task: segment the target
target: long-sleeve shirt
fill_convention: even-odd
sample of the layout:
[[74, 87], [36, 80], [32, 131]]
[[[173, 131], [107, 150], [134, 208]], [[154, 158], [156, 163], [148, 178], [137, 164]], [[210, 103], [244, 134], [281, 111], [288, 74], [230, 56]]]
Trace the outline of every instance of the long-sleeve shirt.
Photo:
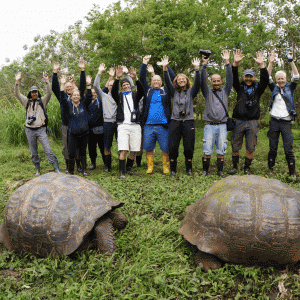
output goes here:
[[214, 94], [214, 92], [220, 97], [224, 104], [227, 110], [228, 108], [228, 98], [230, 94], [232, 88], [233, 82], [233, 77], [232, 70], [230, 64], [226, 64], [226, 82], [224, 88], [217, 89], [216, 91], [209, 87], [207, 81], [208, 76], [207, 73], [207, 65], [203, 65], [201, 71], [201, 90], [205, 99], [204, 117], [202, 118], [206, 121], [213, 122], [226, 122], [227, 118], [226, 113], [222, 105], [218, 99]]
[[[45, 114], [42, 108], [39, 104], [38, 100], [29, 99], [25, 96], [21, 94], [19, 88], [19, 84], [15, 84], [14, 94], [24, 107], [26, 109], [27, 107], [25, 126], [28, 128], [33, 128], [31, 129], [39, 128], [45, 125]], [[46, 95], [43, 97], [41, 97], [41, 100], [45, 109], [51, 97], [52, 91], [51, 92], [51, 87], [49, 81], [47, 81], [46, 84]], [[36, 120], [30, 125], [28, 125], [28, 121], [31, 116], [36, 117]]]

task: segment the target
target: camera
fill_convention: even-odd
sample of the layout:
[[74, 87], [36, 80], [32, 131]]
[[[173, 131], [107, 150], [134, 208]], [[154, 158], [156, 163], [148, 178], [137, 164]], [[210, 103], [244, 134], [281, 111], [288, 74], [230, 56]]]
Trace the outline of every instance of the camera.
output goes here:
[[297, 112], [296, 111], [292, 109], [291, 111], [290, 109], [290, 115], [295, 118], [297, 116]]
[[136, 110], [133, 110], [131, 113], [131, 122], [133, 122], [133, 123], [137, 122], [137, 117]]
[[206, 56], [203, 58], [208, 59], [211, 54], [211, 51], [209, 50], [205, 50], [201, 49], [198, 51], [198, 55], [199, 54]]
[[179, 116], [181, 117], [185, 117], [186, 116], [186, 112], [183, 110], [179, 112]]
[[32, 125], [33, 123], [36, 119], [36, 117], [34, 116], [29, 116], [28, 119], [27, 123], [28, 125]]

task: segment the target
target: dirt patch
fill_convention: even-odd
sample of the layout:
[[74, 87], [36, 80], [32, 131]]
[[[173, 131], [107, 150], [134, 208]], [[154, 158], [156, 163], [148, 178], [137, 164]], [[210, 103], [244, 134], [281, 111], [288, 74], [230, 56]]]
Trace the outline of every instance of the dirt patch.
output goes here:
[[12, 277], [14, 277], [15, 278], [17, 282], [22, 281], [21, 277], [18, 275], [20, 275], [19, 272], [11, 270], [2, 270], [1, 269], [0, 274], [3, 278]]

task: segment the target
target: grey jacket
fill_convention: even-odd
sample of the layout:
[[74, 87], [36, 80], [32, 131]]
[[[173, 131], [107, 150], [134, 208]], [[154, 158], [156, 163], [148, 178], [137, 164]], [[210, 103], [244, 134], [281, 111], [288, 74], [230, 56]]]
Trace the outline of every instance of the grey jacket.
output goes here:
[[[214, 90], [208, 86], [207, 79], [208, 75], [207, 74], [207, 65], [203, 65], [201, 71], [201, 90], [205, 99], [204, 117], [202, 118], [206, 121], [213, 122], [226, 122], [227, 120], [226, 114], [224, 109], [222, 105], [218, 99], [213, 92]], [[214, 92], [220, 97], [224, 104], [228, 111], [228, 98], [230, 94], [233, 84], [233, 78], [232, 69], [229, 63], [226, 66], [226, 83], [224, 87]]]
[[[45, 115], [43, 110], [38, 101], [34, 104], [34, 101], [21, 94], [19, 88], [19, 84], [15, 84], [14, 93], [14, 94], [24, 107], [26, 109], [28, 101], [29, 101], [29, 105], [27, 111], [27, 115], [25, 123], [26, 128], [39, 128], [45, 125]], [[51, 97], [52, 92], [51, 87], [49, 81], [47, 81], [46, 84], [46, 95], [43, 97], [41, 99], [45, 109], [46, 109], [46, 106], [49, 101]], [[30, 125], [27, 124], [29, 116], [35, 116], [36, 120]]]

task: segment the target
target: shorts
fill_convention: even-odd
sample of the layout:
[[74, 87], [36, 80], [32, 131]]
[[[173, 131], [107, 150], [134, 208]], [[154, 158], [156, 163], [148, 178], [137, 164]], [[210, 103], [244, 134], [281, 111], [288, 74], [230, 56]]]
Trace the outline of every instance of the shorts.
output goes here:
[[213, 145], [216, 144], [216, 150], [217, 154], [221, 155], [225, 155], [226, 154], [227, 144], [227, 125], [225, 124], [214, 125], [206, 124], [204, 128], [203, 145], [203, 151], [205, 155], [209, 155], [210, 156], [213, 152]]
[[117, 127], [118, 127], [117, 123], [109, 122], [104, 122], [103, 126], [104, 132], [104, 148], [109, 149], [111, 149], [113, 141], [114, 134], [117, 141]]
[[141, 126], [138, 124], [119, 124], [118, 127], [118, 151], [123, 151], [123, 150], [136, 152], [140, 151], [141, 143]]

